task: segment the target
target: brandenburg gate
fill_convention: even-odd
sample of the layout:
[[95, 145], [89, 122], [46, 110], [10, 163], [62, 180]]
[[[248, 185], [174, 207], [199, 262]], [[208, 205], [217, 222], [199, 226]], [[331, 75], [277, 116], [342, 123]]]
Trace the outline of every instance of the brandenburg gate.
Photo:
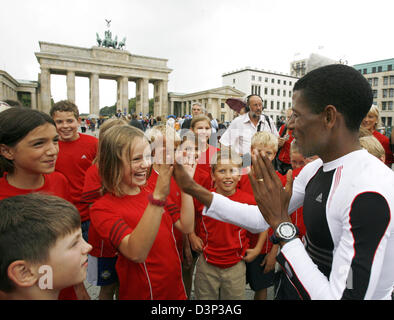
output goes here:
[[43, 42], [39, 42], [40, 52], [34, 53], [40, 65], [41, 71], [39, 76], [38, 109], [48, 113], [51, 107], [51, 93], [50, 82], [51, 74], [66, 75], [67, 93], [67, 99], [75, 102], [75, 76], [89, 77], [90, 97], [89, 112], [99, 115], [99, 79], [109, 79], [117, 81], [117, 109], [128, 108], [128, 82], [133, 80], [136, 84], [136, 113], [149, 114], [149, 97], [148, 86], [151, 82], [154, 86], [154, 115], [168, 115], [168, 75], [172, 70], [167, 67], [167, 59], [165, 59], [134, 55], [125, 50], [94, 46], [90, 49], [66, 45]]

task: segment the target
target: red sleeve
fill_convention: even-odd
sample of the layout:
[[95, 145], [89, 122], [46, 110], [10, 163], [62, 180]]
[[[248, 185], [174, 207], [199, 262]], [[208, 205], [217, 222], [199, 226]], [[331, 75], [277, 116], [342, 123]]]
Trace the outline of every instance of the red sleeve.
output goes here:
[[165, 209], [165, 213], [169, 214], [173, 222], [174, 223], [179, 220], [180, 216], [180, 209], [178, 205], [170, 200], [169, 200], [167, 205], [166, 205], [164, 209]]
[[91, 204], [97, 199], [102, 196], [101, 195], [101, 191], [102, 185], [101, 180], [98, 173], [98, 169], [96, 165], [94, 163], [86, 172], [81, 198], [81, 202]]
[[197, 165], [195, 173], [193, 179], [200, 185], [207, 189], [211, 189], [213, 184], [212, 179], [210, 173], [205, 170], [202, 169], [201, 166]]
[[383, 147], [385, 151], [385, 164], [387, 165], [391, 165], [393, 162], [394, 164], [394, 159], [393, 154], [390, 147], [390, 143], [389, 138], [375, 130], [373, 133], [373, 134], [378, 140], [381, 144]]
[[72, 287], [68, 287], [61, 290], [58, 297], [58, 300], [78, 300], [78, 298], [75, 292], [74, 286], [70, 286]]
[[280, 137], [283, 132], [285, 127], [285, 124], [284, 124], [280, 127], [279, 131], [279, 135]]
[[132, 232], [132, 230], [123, 219], [116, 208], [116, 203], [112, 202], [102, 198], [92, 205], [90, 209], [90, 216], [91, 222], [94, 226], [100, 236], [101, 237], [110, 241], [114, 248], [118, 248], [123, 238]]
[[194, 208], [195, 214], [195, 226], [194, 231], [197, 236], [200, 236], [201, 232], [201, 228], [202, 212], [204, 205], [200, 202], [194, 198], [193, 199]]
[[64, 175], [59, 172], [54, 172], [52, 173], [44, 176], [46, 180], [45, 184], [41, 191], [57, 196], [66, 200], [72, 203], [72, 199], [69, 188], [69, 184], [68, 181]]
[[98, 145], [98, 139], [94, 137], [90, 137], [92, 138], [89, 144], [88, 157], [89, 160], [93, 161], [95, 158], [97, 153]]
[[248, 174], [243, 174], [245, 175], [242, 175], [240, 180], [237, 186], [238, 188], [239, 189], [246, 193], [249, 193], [253, 195], [253, 191], [249, 178]]

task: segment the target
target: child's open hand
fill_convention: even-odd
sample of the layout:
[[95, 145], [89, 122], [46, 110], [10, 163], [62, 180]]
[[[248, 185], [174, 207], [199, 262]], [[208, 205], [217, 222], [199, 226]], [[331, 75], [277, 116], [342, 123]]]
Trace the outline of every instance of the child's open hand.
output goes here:
[[167, 156], [165, 162], [163, 163], [157, 164], [156, 169], [158, 172], [158, 177], [156, 185], [154, 192], [154, 198], [157, 199], [165, 199], [168, 195], [170, 191], [170, 180], [173, 173], [173, 160], [171, 156]]

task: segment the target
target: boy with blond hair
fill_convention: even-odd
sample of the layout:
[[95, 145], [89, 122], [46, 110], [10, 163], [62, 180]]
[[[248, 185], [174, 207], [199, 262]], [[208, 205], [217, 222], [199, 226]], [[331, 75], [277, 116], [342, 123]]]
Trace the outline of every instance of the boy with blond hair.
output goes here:
[[[245, 299], [245, 283], [246, 279], [245, 275], [246, 267], [243, 260], [247, 247], [246, 230], [231, 224], [219, 221], [202, 215], [200, 222], [201, 224], [200, 228], [203, 244], [202, 253], [199, 257], [196, 266], [196, 271], [194, 284], [196, 300], [240, 300]], [[223, 195], [235, 201], [251, 204], [255, 204], [253, 194], [248, 194], [236, 188], [240, 178], [240, 172], [242, 165], [241, 157], [237, 154], [226, 148], [219, 151], [212, 157], [211, 172], [212, 178], [215, 184], [214, 191]]]
[[383, 162], [385, 162], [385, 154], [386, 154], [384, 149], [380, 142], [372, 135], [368, 136], [366, 136], [359, 138], [361, 147], [365, 149], [371, 154]]

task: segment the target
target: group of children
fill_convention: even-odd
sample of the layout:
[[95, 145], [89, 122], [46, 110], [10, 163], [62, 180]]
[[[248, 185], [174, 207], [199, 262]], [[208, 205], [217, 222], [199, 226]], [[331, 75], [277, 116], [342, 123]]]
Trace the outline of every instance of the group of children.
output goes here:
[[[101, 126], [99, 139], [77, 132], [80, 123], [77, 105], [65, 100], [54, 104], [49, 115], [36, 110], [21, 108], [11, 108], [0, 113], [0, 236], [0, 299], [90, 299], [83, 283], [85, 279], [101, 288], [99, 299], [114, 299], [183, 300], [190, 298], [193, 275], [195, 270], [194, 287], [195, 299], [244, 299], [246, 282], [255, 292], [255, 299], [266, 299], [268, 287], [274, 284], [275, 260], [279, 247], [270, 243], [271, 229], [256, 235], [236, 226], [204, 216], [202, 204], [180, 190], [173, 177], [173, 161], [181, 163], [198, 183], [208, 189], [242, 203], [256, 204], [247, 174], [249, 169], [242, 166], [242, 157], [227, 148], [220, 149], [208, 144], [211, 133], [211, 120], [204, 115], [193, 118], [190, 130], [182, 138], [171, 126], [159, 125], [144, 132], [118, 119], [110, 119]], [[278, 150], [278, 138], [267, 132], [257, 132], [252, 139], [251, 152], [257, 150], [273, 160]], [[308, 161], [292, 142], [290, 156], [294, 177]], [[293, 223], [298, 226], [301, 238], [305, 233], [301, 208], [292, 214]], [[287, 177], [278, 174], [284, 185]]]

